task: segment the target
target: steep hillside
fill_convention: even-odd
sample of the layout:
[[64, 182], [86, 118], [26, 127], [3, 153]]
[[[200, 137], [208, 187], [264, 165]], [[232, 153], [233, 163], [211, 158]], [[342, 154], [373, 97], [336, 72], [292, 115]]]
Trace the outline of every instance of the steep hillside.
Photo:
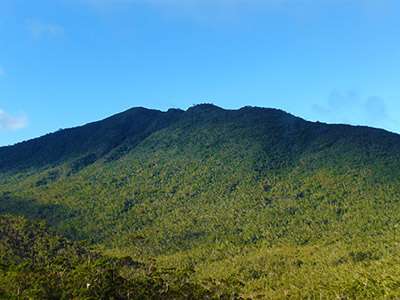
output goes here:
[[59, 132], [34, 140], [0, 149], [0, 212], [46, 220], [55, 231], [72, 239], [84, 239], [106, 254], [129, 256], [139, 260], [155, 262], [160, 267], [188, 268], [196, 270], [191, 276], [192, 282], [217, 281], [225, 292], [238, 292], [244, 297], [278, 298], [297, 297], [368, 297], [397, 296], [395, 287], [400, 284], [399, 270], [391, 263], [396, 261], [400, 216], [400, 136], [380, 129], [308, 122], [279, 110], [248, 107], [237, 110], [225, 110], [212, 105], [197, 105], [185, 111], [175, 110], [161, 112], [143, 109], [134, 109], [99, 122]]
[[163, 112], [141, 108], [134, 108], [127, 111], [98, 122], [91, 123], [80, 127], [58, 131], [37, 139], [31, 140], [12, 146], [0, 148], [0, 170], [4, 171], [11, 170], [19, 170], [31, 167], [48, 167], [52, 165], [62, 163], [68, 160], [82, 156], [81, 160], [76, 163], [89, 164], [117, 149], [121, 152], [127, 151], [132, 148], [154, 132], [170, 125], [176, 121], [183, 112], [179, 110], [170, 110], [167, 112]]
[[32, 223], [23, 218], [0, 215], [0, 298], [5, 299], [137, 299], [186, 299], [190, 298], [215, 299], [219, 297], [232, 298], [236, 295], [230, 294], [214, 293], [198, 285], [188, 283], [185, 279], [189, 273], [159, 271], [127, 257], [119, 259], [101, 256], [100, 254], [90, 251], [82, 245], [51, 234], [43, 223]]

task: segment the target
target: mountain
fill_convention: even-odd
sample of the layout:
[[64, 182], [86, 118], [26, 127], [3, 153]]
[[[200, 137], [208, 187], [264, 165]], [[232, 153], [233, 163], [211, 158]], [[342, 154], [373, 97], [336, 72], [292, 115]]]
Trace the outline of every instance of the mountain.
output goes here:
[[56, 132], [43, 137], [0, 149], [0, 213], [15, 215], [32, 220], [44, 220], [56, 234], [72, 240], [83, 240], [106, 256], [130, 256], [135, 260], [162, 268], [191, 269], [190, 282], [210, 289], [209, 283], [213, 282], [219, 292], [251, 299], [308, 298], [362, 298], [399, 297], [400, 273], [396, 266], [399, 237], [400, 205], [400, 136], [380, 129], [309, 122], [280, 110], [252, 107], [245, 107], [238, 110], [226, 110], [210, 104], [193, 106], [186, 111], [171, 109], [166, 112], [135, 108], [98, 122]]
[[156, 131], [169, 126], [178, 119], [182, 112], [179, 110], [170, 110], [165, 113], [159, 111], [140, 108], [135, 108], [122, 113], [118, 114], [99, 122], [95, 122], [80, 127], [58, 131], [40, 138], [35, 139], [12, 146], [0, 148], [0, 170], [17, 169], [32, 167], [41, 167], [45, 166], [56, 165], [70, 159], [84, 155], [92, 155], [92, 160], [102, 157], [111, 151], [120, 148], [128, 149], [134, 146]]

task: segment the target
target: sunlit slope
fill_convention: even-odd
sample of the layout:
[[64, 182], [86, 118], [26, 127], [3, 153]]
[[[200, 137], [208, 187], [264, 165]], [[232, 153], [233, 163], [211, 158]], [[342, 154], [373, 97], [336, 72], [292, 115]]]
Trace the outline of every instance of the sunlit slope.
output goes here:
[[3, 172], [36, 168], [48, 167], [62, 163], [67, 160], [76, 159], [81, 158], [74, 163], [78, 169], [83, 165], [88, 165], [114, 151], [114, 155], [121, 155], [139, 143], [154, 132], [168, 126], [176, 121], [183, 112], [179, 110], [171, 110], [164, 112], [142, 108], [134, 108], [113, 116], [101, 121], [90, 123], [86, 125], [69, 129], [62, 130], [31, 140], [23, 142], [13, 146], [5, 147], [0, 148], [0, 170]]
[[[303, 245], [320, 241], [365, 234], [377, 235], [395, 226], [399, 219], [399, 158], [400, 136], [385, 131], [369, 128], [307, 122], [279, 110], [252, 108], [230, 111], [210, 105], [200, 105], [185, 111], [155, 112], [151, 124], [156, 124], [144, 134], [140, 129], [128, 135], [114, 147], [93, 144], [81, 148], [79, 156], [74, 148], [60, 159], [51, 159], [51, 164], [40, 164], [40, 171], [36, 171], [37, 159], [32, 160], [30, 167], [25, 161], [20, 165], [8, 165], [9, 169], [27, 168], [21, 171], [9, 171], [3, 174], [1, 188], [2, 192], [1, 209], [6, 212], [47, 219], [57, 230], [74, 238], [80, 238], [145, 255], [171, 253], [225, 243], [241, 246], [255, 245], [261, 243], [272, 245], [283, 243]], [[123, 134], [114, 128], [125, 128], [123, 123], [102, 133], [105, 139], [114, 141], [113, 135]], [[87, 140], [101, 140], [99, 134], [84, 127], [80, 136], [88, 134]], [[18, 151], [28, 144], [24, 144], [0, 151]], [[167, 122], [158, 120], [158, 116], [173, 115]], [[135, 119], [126, 117], [127, 124], [135, 124]], [[142, 109], [137, 114], [150, 114], [147, 110]], [[45, 145], [48, 137], [38, 141]], [[84, 161], [93, 154], [92, 160]]]

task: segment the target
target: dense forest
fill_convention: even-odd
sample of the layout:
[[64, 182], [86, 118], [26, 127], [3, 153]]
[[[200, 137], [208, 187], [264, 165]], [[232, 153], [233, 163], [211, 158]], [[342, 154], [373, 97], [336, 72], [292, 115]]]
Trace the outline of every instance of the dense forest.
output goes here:
[[82, 243], [74, 242], [50, 233], [43, 222], [31, 222], [22, 217], [15, 217], [3, 214], [0, 218], [0, 271], [0, 297], [7, 299], [138, 299], [188, 299], [199, 298], [210, 299], [223, 298], [227, 299], [238, 297], [234, 294], [225, 294], [215, 291], [216, 287], [211, 284], [209, 290], [186, 280], [194, 270], [176, 270], [172, 269], [157, 270], [153, 264], [148, 265], [135, 261], [130, 257], [118, 258], [106, 257], [85, 248]]
[[135, 108], [101, 121], [49, 134], [43, 137], [0, 149], [0, 297], [22, 299], [306, 299], [372, 299], [400, 297], [399, 245], [400, 241], [400, 136], [380, 129], [309, 122], [280, 110], [251, 107], [227, 111], [209, 103], [192, 107], [186, 111], [173, 109], [166, 112]]

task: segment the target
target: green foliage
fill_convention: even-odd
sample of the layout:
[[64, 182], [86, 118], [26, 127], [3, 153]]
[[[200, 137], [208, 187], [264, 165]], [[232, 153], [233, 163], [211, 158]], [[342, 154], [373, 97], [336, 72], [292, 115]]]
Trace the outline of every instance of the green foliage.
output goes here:
[[[232, 112], [210, 105], [198, 105], [185, 112], [172, 110], [166, 113], [136, 109], [100, 122], [53, 135], [12, 147], [0, 149], [2, 172], [0, 176], [0, 213], [18, 215], [34, 220], [46, 220], [54, 232], [75, 240], [83, 240], [103, 254], [90, 263], [84, 258], [70, 269], [61, 289], [68, 291], [73, 285], [80, 294], [65, 294], [65, 297], [99, 298], [101, 294], [91, 294], [81, 282], [97, 280], [96, 290], [106, 297], [125, 297], [127, 291], [139, 287], [153, 292], [142, 297], [158, 297], [167, 290], [169, 298], [239, 297], [255, 299], [318, 298], [398, 298], [400, 278], [397, 249], [399, 240], [400, 201], [400, 136], [377, 129], [307, 122], [278, 110], [247, 107]], [[118, 257], [127, 256], [143, 263], [140, 267], [119, 267]], [[0, 293], [16, 293], [15, 289], [10, 292], [5, 284], [0, 286]], [[34, 274], [51, 274], [48, 268]], [[7, 280], [18, 274], [7, 271]], [[11, 251], [7, 259], [20, 256]], [[24, 263], [17, 259], [16, 266], [22, 267]], [[40, 280], [34, 277], [23, 281]], [[50, 153], [42, 152], [44, 146]], [[59, 264], [50, 260], [52, 266]]]
[[21, 217], [0, 216], [0, 295], [5, 298], [28, 299], [211, 299], [222, 297], [229, 299], [238, 298], [233, 295], [225, 294], [217, 294], [195, 283], [188, 281], [188, 271], [172, 269], [164, 270], [157, 270], [152, 266], [147, 266], [136, 262], [128, 257], [120, 259], [101, 256], [88, 250], [78, 243], [50, 234], [43, 223], [32, 223]]
[[[14, 146], [4, 147], [0, 148], [0, 170], [5, 171], [21, 169], [46, 167], [76, 158], [81, 159], [81, 162], [92, 162], [94, 156], [104, 156], [115, 149], [123, 147], [133, 147], [152, 133], [174, 123], [182, 112], [178, 110], [172, 110], [166, 113], [154, 110], [149, 110], [142, 108], [135, 108], [125, 112], [115, 115], [102, 121], [88, 124], [84, 126], [58, 131], [33, 140], [20, 143]], [[82, 156], [87, 156], [82, 161]]]

